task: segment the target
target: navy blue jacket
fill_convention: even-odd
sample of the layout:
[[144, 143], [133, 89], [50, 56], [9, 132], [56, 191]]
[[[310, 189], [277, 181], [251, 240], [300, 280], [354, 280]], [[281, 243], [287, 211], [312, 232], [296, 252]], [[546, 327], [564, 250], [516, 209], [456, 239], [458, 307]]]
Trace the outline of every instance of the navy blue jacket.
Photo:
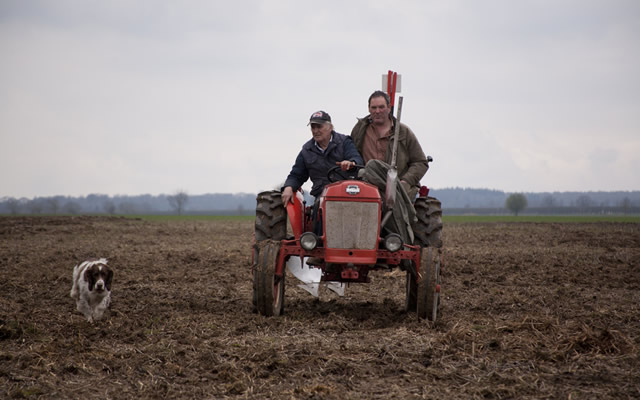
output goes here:
[[284, 187], [291, 186], [294, 192], [310, 178], [313, 184], [310, 194], [315, 197], [320, 195], [325, 185], [329, 183], [327, 177], [327, 173], [331, 167], [336, 166], [336, 162], [347, 160], [352, 161], [359, 165], [363, 165], [363, 160], [350, 137], [336, 132], [332, 130], [332, 139], [323, 154], [316, 146], [313, 138], [305, 143], [297, 157], [294, 165], [283, 186]]

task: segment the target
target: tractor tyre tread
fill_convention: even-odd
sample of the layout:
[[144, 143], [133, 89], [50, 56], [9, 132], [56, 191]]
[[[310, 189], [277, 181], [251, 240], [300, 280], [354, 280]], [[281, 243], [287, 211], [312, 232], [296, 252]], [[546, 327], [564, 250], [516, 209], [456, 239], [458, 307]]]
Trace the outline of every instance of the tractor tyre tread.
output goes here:
[[259, 314], [267, 316], [277, 316], [282, 314], [284, 309], [284, 296], [285, 282], [284, 277], [278, 278], [275, 274], [276, 266], [280, 249], [280, 241], [266, 240], [258, 244], [256, 264], [254, 268], [254, 290], [255, 308]]
[[282, 203], [280, 192], [274, 190], [262, 192], [257, 195], [257, 200], [255, 226], [255, 240], [258, 242], [269, 239], [276, 240], [282, 240], [286, 238], [287, 228], [287, 215], [286, 210]]
[[443, 228], [441, 202], [433, 197], [421, 197], [415, 200], [414, 207], [417, 219], [413, 226], [414, 236], [415, 237], [414, 244], [422, 247], [429, 246], [441, 248], [443, 245], [441, 237]]

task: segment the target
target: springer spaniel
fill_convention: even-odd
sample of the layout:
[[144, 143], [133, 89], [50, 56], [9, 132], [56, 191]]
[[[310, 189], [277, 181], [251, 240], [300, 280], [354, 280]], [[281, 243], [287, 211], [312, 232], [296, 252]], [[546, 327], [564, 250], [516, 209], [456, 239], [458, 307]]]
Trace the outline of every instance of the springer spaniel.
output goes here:
[[107, 265], [107, 260], [103, 258], [95, 260], [89, 260], [75, 266], [73, 272], [73, 286], [69, 295], [76, 300], [77, 310], [84, 314], [89, 322], [101, 319], [105, 310], [109, 307], [111, 299], [111, 284], [113, 276], [113, 272]]

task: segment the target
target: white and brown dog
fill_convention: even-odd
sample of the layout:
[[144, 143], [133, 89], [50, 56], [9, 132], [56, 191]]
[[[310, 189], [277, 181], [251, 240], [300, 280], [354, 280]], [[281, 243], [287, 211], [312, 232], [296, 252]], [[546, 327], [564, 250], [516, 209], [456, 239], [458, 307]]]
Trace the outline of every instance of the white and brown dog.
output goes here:
[[73, 286], [69, 295], [76, 300], [77, 310], [84, 314], [89, 322], [101, 319], [106, 309], [109, 307], [111, 299], [111, 285], [113, 276], [113, 272], [107, 265], [107, 260], [103, 258], [93, 260], [89, 260], [75, 266], [73, 272]]

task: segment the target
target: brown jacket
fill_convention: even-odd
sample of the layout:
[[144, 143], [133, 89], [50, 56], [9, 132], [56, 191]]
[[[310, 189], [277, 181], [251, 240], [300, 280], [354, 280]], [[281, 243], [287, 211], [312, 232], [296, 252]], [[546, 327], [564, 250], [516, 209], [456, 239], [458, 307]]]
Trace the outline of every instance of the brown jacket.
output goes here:
[[[411, 186], [416, 187], [420, 186], [420, 179], [424, 176], [428, 169], [428, 165], [426, 157], [415, 135], [407, 125], [400, 123], [399, 138], [396, 157], [398, 177], [406, 182]], [[368, 116], [358, 120], [350, 135], [358, 151], [362, 154], [365, 135], [371, 120]], [[389, 145], [385, 162], [391, 165], [394, 138], [395, 134], [395, 125], [396, 119], [393, 118], [392, 134], [389, 141]]]

